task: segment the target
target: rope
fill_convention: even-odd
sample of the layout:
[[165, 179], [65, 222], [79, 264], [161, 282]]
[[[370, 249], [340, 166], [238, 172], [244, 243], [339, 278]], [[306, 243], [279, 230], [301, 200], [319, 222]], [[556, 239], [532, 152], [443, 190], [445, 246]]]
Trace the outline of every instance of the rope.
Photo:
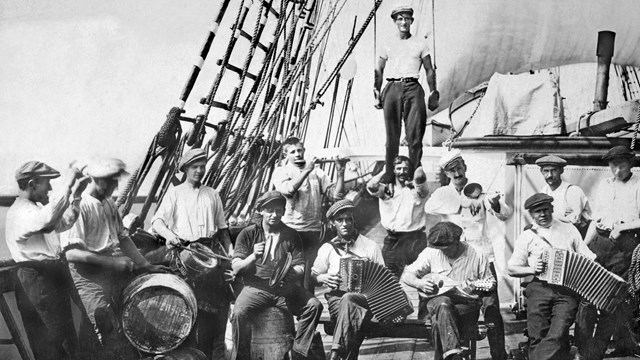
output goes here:
[[634, 129], [634, 133], [631, 144], [630, 149], [633, 150], [635, 149], [635, 146], [639, 129], [640, 123], [640, 103], [638, 106], [636, 122], [635, 123]]
[[434, 70], [437, 70], [436, 61], [436, 57], [435, 28], [435, 0], [431, 0], [432, 6], [432, 32], [433, 52], [432, 50], [433, 56], [433, 66]]
[[638, 246], [634, 249], [631, 260], [631, 264], [629, 268], [629, 273], [628, 277], [629, 289], [628, 288], [629, 293], [636, 302], [640, 302], [640, 246]]

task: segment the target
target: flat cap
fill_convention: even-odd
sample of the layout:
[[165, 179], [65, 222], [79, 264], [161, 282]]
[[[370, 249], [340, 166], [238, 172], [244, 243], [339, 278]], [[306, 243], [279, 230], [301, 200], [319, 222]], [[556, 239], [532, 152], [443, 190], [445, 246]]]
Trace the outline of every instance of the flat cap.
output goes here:
[[84, 169], [84, 172], [88, 175], [94, 178], [113, 178], [118, 177], [129, 174], [126, 170], [126, 165], [122, 160], [115, 158], [98, 158], [92, 160], [88, 163]]
[[616, 158], [635, 158], [635, 152], [632, 150], [624, 146], [616, 146], [612, 148], [603, 156], [603, 160], [607, 161]]
[[205, 151], [200, 148], [193, 148], [184, 153], [179, 163], [178, 170], [184, 171], [185, 167], [197, 161], [203, 160], [207, 161], [207, 156]]
[[524, 206], [525, 210], [529, 210], [534, 208], [540, 205], [547, 204], [551, 204], [554, 200], [552, 196], [546, 194], [540, 193], [536, 193], [528, 198], [525, 202]]
[[540, 158], [535, 161], [536, 164], [541, 167], [544, 166], [555, 166], [562, 167], [566, 166], [567, 162], [567, 161], [557, 156], [553, 155], [547, 155], [549, 156], [544, 156]]
[[326, 214], [327, 219], [332, 219], [340, 212], [346, 210], [352, 209], [356, 206], [354, 204], [351, 200], [345, 199], [336, 202], [329, 208]]
[[401, 13], [409, 13], [412, 17], [414, 12], [414, 11], [412, 7], [407, 5], [401, 5], [394, 8], [391, 13], [391, 18], [395, 20], [396, 15], [397, 15]]
[[263, 209], [267, 204], [274, 202], [280, 202], [283, 208], [286, 203], [286, 199], [283, 194], [277, 191], [269, 191], [264, 193], [257, 199], [256, 204], [256, 208], [259, 210]]
[[16, 170], [15, 177], [17, 181], [26, 180], [37, 178], [48, 178], [52, 179], [60, 176], [59, 172], [44, 163], [37, 161], [29, 161], [21, 166]]
[[440, 158], [438, 164], [441, 168], [445, 170], [452, 165], [457, 161], [462, 159], [462, 156], [460, 150], [456, 149], [455, 149], [448, 152]]
[[459, 241], [463, 231], [461, 227], [451, 222], [439, 222], [432, 227], [429, 231], [427, 238], [428, 245], [433, 248], [440, 249], [444, 249], [458, 241]]

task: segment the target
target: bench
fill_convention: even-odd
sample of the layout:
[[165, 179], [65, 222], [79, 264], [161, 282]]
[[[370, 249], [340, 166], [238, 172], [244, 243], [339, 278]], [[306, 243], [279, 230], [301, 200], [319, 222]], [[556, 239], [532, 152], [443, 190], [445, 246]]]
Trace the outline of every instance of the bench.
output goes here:
[[[404, 320], [398, 323], [383, 324], [374, 321], [363, 327], [362, 332], [365, 338], [398, 338], [425, 339], [431, 343], [431, 325], [429, 319], [418, 318], [419, 298], [416, 290], [405, 286], [403, 286], [413, 306], [416, 311]], [[477, 342], [486, 337], [487, 325], [482, 321], [478, 321], [475, 327], [469, 327], [462, 330], [461, 336], [463, 340], [463, 346], [464, 351], [462, 355], [469, 360], [475, 360], [476, 356]], [[332, 336], [334, 334], [335, 324], [330, 317], [324, 294], [328, 289], [319, 287], [316, 291], [316, 297], [324, 304], [324, 310], [319, 322], [323, 327], [325, 333]]]

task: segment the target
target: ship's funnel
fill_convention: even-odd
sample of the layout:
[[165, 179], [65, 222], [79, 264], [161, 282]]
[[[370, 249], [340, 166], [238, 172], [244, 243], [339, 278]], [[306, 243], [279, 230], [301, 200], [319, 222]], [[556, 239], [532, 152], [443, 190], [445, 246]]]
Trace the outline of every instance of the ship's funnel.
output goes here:
[[600, 31], [598, 34], [598, 40], [596, 54], [598, 58], [597, 73], [597, 78], [594, 103], [594, 111], [598, 111], [606, 108], [608, 103], [607, 99], [608, 95], [609, 75], [609, 71], [612, 58], [614, 52], [615, 32], [609, 31]]

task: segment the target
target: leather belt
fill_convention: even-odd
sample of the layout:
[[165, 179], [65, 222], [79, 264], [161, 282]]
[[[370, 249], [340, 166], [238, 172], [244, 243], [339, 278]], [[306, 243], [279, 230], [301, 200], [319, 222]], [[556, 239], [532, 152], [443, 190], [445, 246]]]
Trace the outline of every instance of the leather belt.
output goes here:
[[425, 230], [425, 226], [421, 228], [416, 230], [410, 231], [396, 231], [388, 230], [387, 228], [387, 233], [390, 235], [397, 235], [410, 234], [424, 231]]
[[387, 78], [386, 80], [390, 82], [402, 82], [407, 83], [414, 82], [418, 82], [418, 79], [413, 77], [404, 77], [400, 78]]

